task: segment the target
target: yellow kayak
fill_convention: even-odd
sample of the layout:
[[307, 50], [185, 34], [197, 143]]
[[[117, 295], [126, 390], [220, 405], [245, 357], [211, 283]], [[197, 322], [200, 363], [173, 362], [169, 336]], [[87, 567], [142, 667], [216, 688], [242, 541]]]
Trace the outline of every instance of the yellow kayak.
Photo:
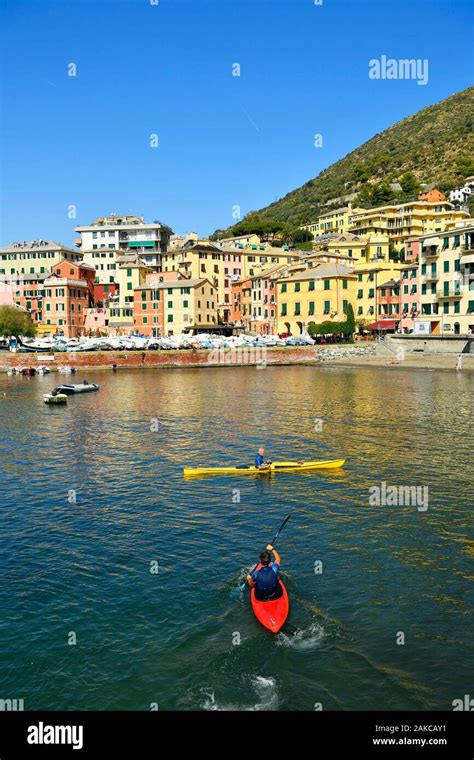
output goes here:
[[335, 460], [305, 461], [296, 461], [274, 462], [266, 468], [259, 468], [252, 466], [230, 467], [184, 468], [184, 476], [221, 475], [226, 474], [230, 475], [253, 474], [264, 474], [268, 473], [288, 471], [292, 472], [305, 470], [341, 468], [345, 462], [344, 458]]

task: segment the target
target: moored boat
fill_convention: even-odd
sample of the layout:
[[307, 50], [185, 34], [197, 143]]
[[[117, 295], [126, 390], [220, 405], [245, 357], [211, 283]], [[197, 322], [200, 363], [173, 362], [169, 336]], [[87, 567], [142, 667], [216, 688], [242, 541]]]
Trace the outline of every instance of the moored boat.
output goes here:
[[99, 386], [94, 383], [90, 383], [86, 380], [81, 383], [73, 384], [62, 384], [57, 386], [53, 392], [66, 394], [69, 395], [80, 393], [91, 392], [99, 390]]
[[52, 393], [44, 394], [43, 396], [43, 400], [45, 404], [52, 404], [50, 405], [59, 404], [67, 404], [67, 395], [63, 393]]

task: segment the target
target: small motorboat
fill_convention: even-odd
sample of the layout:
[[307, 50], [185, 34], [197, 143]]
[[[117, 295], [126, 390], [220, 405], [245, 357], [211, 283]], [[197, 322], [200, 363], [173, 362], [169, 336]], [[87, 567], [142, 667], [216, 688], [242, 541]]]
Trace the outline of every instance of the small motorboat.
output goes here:
[[76, 371], [77, 371], [75, 367], [67, 366], [59, 366], [58, 370], [60, 374], [67, 374], [76, 373]]
[[53, 391], [52, 393], [44, 394], [43, 396], [43, 400], [45, 404], [67, 404], [67, 395], [63, 393], [56, 393]]
[[86, 379], [82, 383], [72, 384], [62, 384], [57, 386], [53, 392], [65, 394], [70, 395], [78, 393], [81, 393], [97, 391], [99, 390], [99, 386], [93, 383], [89, 383]]

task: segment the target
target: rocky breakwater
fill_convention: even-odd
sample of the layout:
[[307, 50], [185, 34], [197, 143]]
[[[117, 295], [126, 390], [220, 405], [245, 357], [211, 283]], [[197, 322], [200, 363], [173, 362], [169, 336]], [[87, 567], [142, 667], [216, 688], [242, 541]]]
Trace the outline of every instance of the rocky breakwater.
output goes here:
[[318, 357], [321, 362], [329, 362], [339, 360], [350, 360], [357, 357], [359, 359], [363, 357], [375, 356], [377, 352], [377, 348], [375, 344], [368, 344], [370, 345], [358, 346], [326, 346], [318, 349]]

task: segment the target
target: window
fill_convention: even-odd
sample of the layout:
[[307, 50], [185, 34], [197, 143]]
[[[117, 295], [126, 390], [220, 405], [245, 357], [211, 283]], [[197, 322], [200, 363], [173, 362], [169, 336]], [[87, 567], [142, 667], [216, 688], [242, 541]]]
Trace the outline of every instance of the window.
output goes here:
[[167, 322], [173, 322], [173, 315], [168, 315], [167, 318]]
[[330, 290], [330, 280], [324, 280], [324, 290]]
[[287, 285], [286, 283], [282, 283], [281, 286], [281, 291], [282, 293], [286, 293], [287, 291]]
[[460, 312], [460, 301], [455, 301], [454, 304], [454, 314], [459, 314]]
[[343, 289], [347, 289], [348, 287], [348, 281], [345, 279], [343, 279]]
[[404, 285], [403, 289], [403, 293], [406, 294], [408, 294], [409, 289], [408, 285]]
[[363, 277], [362, 274], [359, 274], [358, 277], [358, 282], [362, 282], [363, 281]]
[[131, 268], [127, 268], [127, 276], [130, 277], [132, 276], [132, 270]]
[[286, 303], [282, 303], [281, 308], [281, 316], [286, 316], [287, 314], [287, 305]]
[[449, 314], [449, 302], [446, 301], [443, 305], [443, 313], [445, 314]]
[[298, 282], [296, 282], [294, 288], [294, 292], [300, 292], [300, 290], [301, 284]]
[[127, 285], [127, 290], [130, 291], [133, 289], [133, 286], [131, 282], [128, 282]]
[[309, 284], [309, 291], [314, 291], [315, 289], [315, 283], [314, 281], [310, 281]]
[[346, 315], [347, 314], [348, 306], [349, 303], [348, 300], [343, 300], [343, 311]]
[[324, 314], [327, 315], [330, 313], [330, 301], [326, 300], [324, 302]]
[[315, 314], [315, 304], [312, 300], [312, 302], [309, 302], [309, 315], [311, 316]]
[[374, 290], [372, 287], [370, 290], [369, 288], [368, 296], [369, 298], [373, 298], [374, 296]]
[[183, 303], [183, 308], [187, 308], [189, 307], [189, 303], [188, 300], [184, 300]]
[[173, 303], [172, 301], [168, 301], [167, 304], [168, 309], [172, 309], [173, 307]]
[[143, 323], [146, 324], [147, 324], [148, 320], [147, 316], [144, 316], [143, 319]]
[[455, 272], [459, 272], [460, 270], [460, 260], [458, 259], [457, 258], [454, 262], [454, 270]]
[[382, 298], [383, 297], [387, 296], [386, 295], [386, 288], [382, 288], [381, 291]]
[[422, 275], [426, 275], [426, 271], [427, 267], [425, 263], [421, 265], [421, 273]]
[[444, 261], [443, 268], [444, 273], [449, 273], [449, 261]]
[[301, 306], [299, 302], [296, 302], [295, 305], [295, 315], [298, 316], [301, 314]]
[[[144, 300], [145, 302], [147, 295], [147, 291], [143, 290], [145, 291], [142, 291], [142, 300]], [[105, 293], [105, 289], [104, 287], [104, 291]]]

